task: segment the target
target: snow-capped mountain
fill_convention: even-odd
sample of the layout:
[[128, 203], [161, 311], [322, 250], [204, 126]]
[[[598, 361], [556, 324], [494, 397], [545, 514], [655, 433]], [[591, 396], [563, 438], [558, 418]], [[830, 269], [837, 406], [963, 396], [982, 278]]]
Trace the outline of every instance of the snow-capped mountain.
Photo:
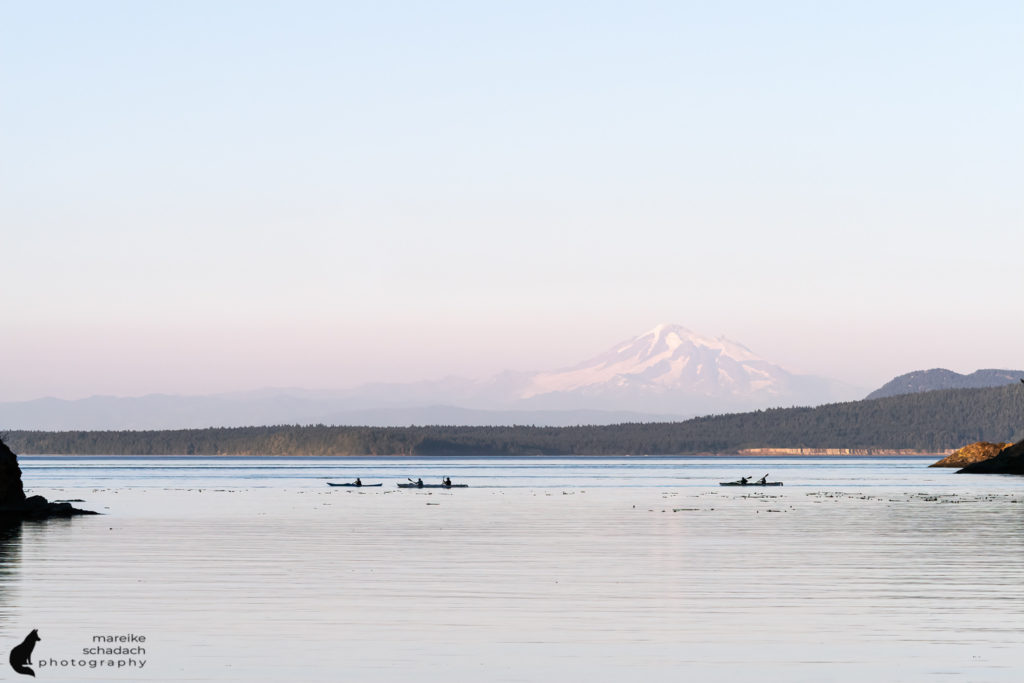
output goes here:
[[727, 339], [704, 336], [677, 325], [659, 325], [646, 333], [621, 343], [571, 368], [542, 372], [505, 372], [483, 381], [453, 377], [424, 382], [367, 384], [345, 392], [311, 392], [298, 389], [275, 389], [208, 396], [93, 397], [72, 402], [52, 399], [0, 404], [0, 427], [7, 429], [156, 429], [296, 423], [352, 424], [390, 426], [417, 424], [534, 424], [538, 425], [605, 424], [628, 421], [665, 421], [715, 413], [734, 412], [778, 406], [811, 405], [863, 397], [865, 391], [825, 379], [795, 374], [762, 358], [743, 345]]
[[640, 336], [616, 345], [607, 351], [570, 368], [534, 374], [519, 392], [517, 399], [534, 404], [555, 406], [565, 403], [592, 408], [606, 408], [628, 404], [632, 410], [653, 410], [697, 414], [726, 410], [799, 404], [807, 405], [855, 397], [858, 392], [826, 379], [797, 375], [760, 357], [743, 345], [723, 337], [715, 338], [705, 336], [678, 325], [662, 324]]
[[781, 369], [766, 362], [742, 345], [723, 338], [714, 339], [702, 336], [678, 325], [659, 325], [651, 331], [569, 369], [536, 374], [520, 397], [527, 398], [555, 392], [568, 392], [606, 387], [637, 386], [659, 393], [681, 388], [705, 395], [715, 395], [722, 392], [747, 394], [759, 391], [777, 392]]
[[430, 403], [493, 410], [582, 410], [627, 411], [645, 414], [688, 416], [789, 405], [811, 405], [863, 397], [863, 390], [826, 379], [796, 374], [762, 358], [739, 342], [705, 336], [678, 325], [661, 324], [646, 333], [613, 346], [606, 351], [569, 368], [534, 373], [506, 372], [482, 381], [449, 379], [435, 382], [365, 385], [351, 394], [367, 406], [410, 406]]

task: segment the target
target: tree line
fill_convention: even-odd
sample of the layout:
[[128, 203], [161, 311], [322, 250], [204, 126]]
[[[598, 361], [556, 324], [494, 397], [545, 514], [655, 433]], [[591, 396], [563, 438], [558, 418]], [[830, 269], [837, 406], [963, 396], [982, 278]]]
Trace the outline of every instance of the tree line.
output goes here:
[[532, 426], [463, 426], [447, 425], [392, 427], [289, 425], [146, 431], [9, 431], [3, 439], [19, 454], [126, 455], [592, 455], [734, 453], [747, 448], [822, 448], [905, 449], [934, 452], [957, 448], [975, 441], [1017, 441], [1024, 438], [1024, 385], [1016, 384], [993, 388], [944, 390], [812, 407], [775, 408], [744, 413], [709, 416], [671, 423], [631, 423], [603, 426], [540, 427]]

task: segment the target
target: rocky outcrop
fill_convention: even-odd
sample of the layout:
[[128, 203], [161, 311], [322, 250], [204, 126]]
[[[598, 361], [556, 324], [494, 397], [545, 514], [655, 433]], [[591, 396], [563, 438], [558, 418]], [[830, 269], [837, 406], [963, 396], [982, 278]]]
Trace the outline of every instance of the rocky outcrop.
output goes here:
[[989, 459], [974, 463], [963, 468], [957, 473], [994, 473], [1024, 475], [1024, 441], [1020, 441], [1002, 450], [995, 456]]
[[0, 520], [34, 519], [34, 520], [97, 513], [76, 508], [66, 502], [51, 502], [42, 496], [26, 497], [21, 477], [21, 472], [16, 456], [0, 438]]
[[930, 465], [930, 467], [954, 467], [961, 468], [974, 463], [990, 459], [996, 456], [1000, 451], [1013, 444], [1009, 442], [1003, 443], [995, 443], [980, 441], [968, 445], [955, 451], [944, 459]]
[[21, 472], [16, 456], [0, 438], [0, 507], [19, 504], [26, 500], [21, 477]]

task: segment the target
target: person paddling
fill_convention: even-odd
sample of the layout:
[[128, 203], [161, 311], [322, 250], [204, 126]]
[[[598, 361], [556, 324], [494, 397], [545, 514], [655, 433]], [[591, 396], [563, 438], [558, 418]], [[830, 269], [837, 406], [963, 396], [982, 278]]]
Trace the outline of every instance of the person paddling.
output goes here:
[[765, 474], [758, 482], [755, 483], [762, 485], [766, 485], [766, 479], [768, 475], [769, 474]]
[[357, 487], [361, 487], [362, 485], [361, 479], [357, 477], [357, 478], [354, 483], [355, 486]]
[[452, 483], [450, 479], [446, 476], [443, 480], [443, 485], [447, 487], [451, 487]]

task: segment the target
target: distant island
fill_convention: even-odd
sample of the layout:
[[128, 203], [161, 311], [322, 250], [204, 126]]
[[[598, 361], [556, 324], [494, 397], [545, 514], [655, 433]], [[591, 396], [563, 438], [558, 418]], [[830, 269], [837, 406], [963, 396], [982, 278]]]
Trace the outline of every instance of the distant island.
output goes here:
[[981, 369], [969, 374], [962, 374], [943, 368], [914, 371], [894, 378], [878, 389], [867, 395], [867, 400], [921, 392], [951, 389], [986, 388], [1018, 383], [1024, 376], [1024, 370]]
[[23, 453], [89, 455], [543, 455], [737, 454], [749, 449], [835, 449], [837, 455], [852, 451], [943, 454], [975, 441], [1014, 442], [1024, 438], [1024, 385], [1018, 383], [994, 388], [935, 391], [820, 406], [771, 409], [704, 417], [678, 422], [561, 427], [510, 426], [476, 427], [442, 425], [393, 428], [315, 425], [290, 425], [150, 431], [10, 431], [7, 440]]

